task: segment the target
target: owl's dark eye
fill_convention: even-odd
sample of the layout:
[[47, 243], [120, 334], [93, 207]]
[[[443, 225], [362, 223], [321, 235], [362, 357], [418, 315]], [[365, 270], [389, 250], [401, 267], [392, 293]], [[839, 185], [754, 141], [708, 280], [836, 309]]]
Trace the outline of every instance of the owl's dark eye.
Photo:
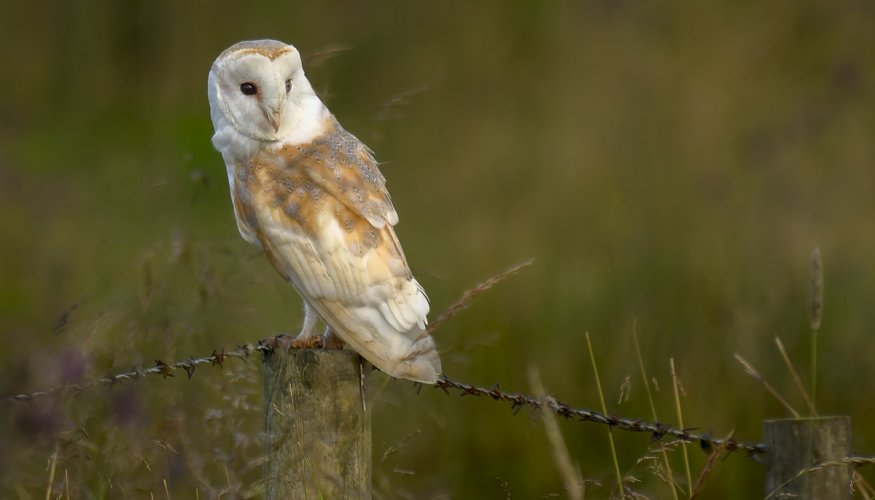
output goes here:
[[257, 94], [257, 89], [256, 85], [250, 82], [246, 82], [240, 85], [240, 89], [243, 94], [249, 96]]
[[285, 88], [287, 93], [289, 93], [292, 87], [292, 83], [291, 80], [286, 80], [285, 83]]

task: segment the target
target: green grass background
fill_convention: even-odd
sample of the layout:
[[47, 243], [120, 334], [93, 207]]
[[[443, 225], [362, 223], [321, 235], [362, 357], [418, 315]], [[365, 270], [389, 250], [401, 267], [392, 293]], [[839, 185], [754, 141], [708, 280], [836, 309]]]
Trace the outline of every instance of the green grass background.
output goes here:
[[[579, 407], [599, 406], [583, 335], [590, 331], [610, 412], [631, 417], [650, 417], [631, 338], [636, 325], [662, 421], [674, 422], [668, 359], [674, 357], [685, 392], [682, 401], [686, 425], [747, 440], [760, 440], [762, 419], [788, 415], [732, 358], [742, 353], [801, 411], [804, 406], [771, 340], [780, 335], [806, 381], [809, 351], [806, 301], [809, 254], [816, 245], [824, 255], [826, 293], [819, 357], [818, 407], [822, 413], [853, 415], [855, 451], [875, 451], [875, 432], [866, 420], [873, 412], [875, 293], [875, 5], [865, 1], [575, 2], [216, 2], [200, 5], [169, 1], [36, 2], [0, 3], [0, 388], [4, 395], [195, 355], [299, 328], [299, 297], [236, 232], [222, 160], [212, 147], [205, 79], [214, 57], [237, 40], [270, 37], [293, 43], [303, 52], [309, 80], [343, 125], [375, 150], [401, 218], [398, 232], [414, 272], [430, 294], [435, 314], [478, 280], [531, 256], [535, 265], [483, 297], [436, 334], [448, 375], [463, 381], [528, 392], [527, 366], [536, 365], [549, 392]], [[259, 364], [255, 359], [164, 381], [154, 378], [59, 402], [3, 406], [0, 428], [0, 497], [43, 498], [48, 483], [47, 460], [57, 450], [54, 492], [81, 498], [163, 497], [186, 498], [259, 496], [261, 407]], [[491, 401], [452, 397], [373, 375], [375, 494], [379, 498], [504, 498], [502, 480], [514, 499], [565, 494], [542, 425], [533, 412], [517, 414]], [[586, 480], [589, 498], [612, 495], [614, 477], [605, 428], [593, 424], [561, 422], [571, 456]], [[740, 455], [718, 462], [702, 493], [711, 498], [746, 498], [763, 492], [763, 466]], [[627, 486], [654, 499], [671, 495], [650, 468], [648, 436], [615, 432], [621, 469], [641, 481]], [[413, 434], [402, 449], [381, 462], [382, 452]], [[692, 449], [694, 478], [708, 457]], [[632, 376], [628, 401], [618, 402], [624, 377]], [[669, 454], [681, 481], [681, 453]]]

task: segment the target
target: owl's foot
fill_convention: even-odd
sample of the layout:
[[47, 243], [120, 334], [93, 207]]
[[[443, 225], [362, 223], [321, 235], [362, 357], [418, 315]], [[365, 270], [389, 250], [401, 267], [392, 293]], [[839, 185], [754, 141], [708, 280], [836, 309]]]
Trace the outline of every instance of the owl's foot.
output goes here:
[[298, 336], [291, 343], [291, 349], [314, 349], [318, 348], [323, 347], [323, 341], [322, 337], [318, 336], [302, 337]]
[[273, 348], [288, 351], [295, 349], [316, 348], [322, 347], [322, 336], [299, 337], [301, 336], [296, 337], [288, 334], [281, 333], [272, 338], [270, 344]]
[[344, 345], [343, 341], [334, 331], [330, 326], [326, 326], [325, 330], [321, 338], [322, 349], [342, 349]]

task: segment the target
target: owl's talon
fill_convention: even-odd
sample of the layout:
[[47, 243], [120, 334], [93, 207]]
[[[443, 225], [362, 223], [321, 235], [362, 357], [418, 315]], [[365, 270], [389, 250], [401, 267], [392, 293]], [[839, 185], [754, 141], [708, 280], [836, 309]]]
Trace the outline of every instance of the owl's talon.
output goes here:
[[313, 349], [322, 347], [323, 342], [321, 337], [315, 336], [316, 337], [297, 338], [292, 341], [291, 346], [292, 349]]
[[290, 350], [294, 348], [294, 344], [296, 339], [292, 336], [288, 334], [280, 333], [275, 336], [273, 340], [275, 349], [285, 349], [286, 351]]
[[330, 327], [326, 327], [325, 331], [320, 339], [323, 349], [342, 349], [344, 346], [344, 342]]

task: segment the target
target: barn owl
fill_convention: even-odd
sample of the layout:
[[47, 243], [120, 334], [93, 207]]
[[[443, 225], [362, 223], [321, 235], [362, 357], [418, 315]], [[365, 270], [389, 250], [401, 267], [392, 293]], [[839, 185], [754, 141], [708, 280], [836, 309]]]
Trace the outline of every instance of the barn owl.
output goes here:
[[303, 71], [300, 54], [293, 46], [273, 40], [243, 41], [228, 48], [215, 60], [208, 77], [208, 91], [214, 134], [211, 141], [225, 161], [238, 231], [245, 240], [262, 248], [273, 267], [298, 290], [304, 301], [304, 318], [299, 340], [318, 336], [318, 319], [367, 360], [391, 376], [426, 383], [436, 383], [442, 368], [434, 341], [426, 330], [429, 305], [425, 292], [413, 276], [394, 230], [398, 218], [371, 150], [343, 128], [315, 94]]

